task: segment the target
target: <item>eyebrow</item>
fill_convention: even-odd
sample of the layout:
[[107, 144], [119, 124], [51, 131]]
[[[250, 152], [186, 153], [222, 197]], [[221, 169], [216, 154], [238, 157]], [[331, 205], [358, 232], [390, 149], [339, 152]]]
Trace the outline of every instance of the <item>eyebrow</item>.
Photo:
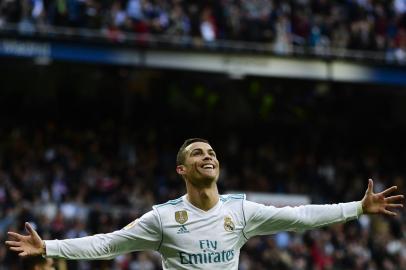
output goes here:
[[[191, 149], [190, 154], [191, 154], [196, 151], [203, 151], [203, 149], [201, 148], [196, 148], [192, 150]], [[212, 149], [208, 149], [208, 152], [212, 152], [214, 153], [216, 152]]]

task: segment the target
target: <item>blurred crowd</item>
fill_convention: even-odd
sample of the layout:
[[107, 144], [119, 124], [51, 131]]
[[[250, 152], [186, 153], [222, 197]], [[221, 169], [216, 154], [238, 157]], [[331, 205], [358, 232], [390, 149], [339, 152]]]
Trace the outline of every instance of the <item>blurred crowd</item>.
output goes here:
[[[399, 193], [406, 194], [405, 117], [405, 94], [396, 87], [353, 84], [332, 84], [304, 81], [251, 78], [236, 80], [213, 75], [168, 71], [134, 71], [113, 67], [94, 67], [64, 64], [23, 70], [10, 64], [3, 67], [1, 79], [2, 93], [0, 106], [0, 243], [4, 242], [8, 230], [24, 232], [24, 221], [30, 221], [44, 239], [69, 238], [110, 232], [121, 228], [151, 209], [152, 205], [179, 197], [185, 193], [183, 180], [175, 173], [175, 158], [179, 147], [187, 137], [203, 137], [209, 140], [217, 153], [221, 167], [219, 186], [220, 192], [235, 191], [242, 192], [257, 191], [281, 194], [306, 194], [317, 204], [360, 200], [365, 192], [368, 178], [373, 178], [376, 192], [397, 184]], [[284, 269], [295, 270], [406, 270], [406, 213], [403, 209], [397, 217], [363, 216], [358, 220], [302, 233], [281, 232], [275, 235], [250, 239], [241, 251], [240, 270]], [[161, 270], [160, 255], [154, 252], [135, 252], [107, 261], [57, 261], [58, 270], [114, 269], [119, 270]], [[18, 257], [0, 244], [0, 270], [20, 269]]]
[[312, 0], [293, 0], [289, 1], [269, 0], [223, 0], [219, 1], [175, 0], [58, 0], [54, 1], [44, 0], [5, 0], [0, 2], [0, 27], [6, 23], [16, 23], [21, 33], [29, 34], [35, 31], [46, 32], [49, 26], [70, 27], [69, 33], [76, 32], [80, 34], [80, 29], [100, 30], [102, 34], [114, 41], [125, 41], [127, 33], [148, 34], [157, 34], [169, 36], [184, 44], [209, 44], [219, 40], [255, 41], [269, 45], [269, 49], [278, 54], [289, 54], [296, 46], [320, 54], [336, 51], [335, 55], [339, 55], [340, 50], [345, 49], [382, 52], [388, 61], [406, 62], [406, 0], [383, 1], [379, 0], [348, 0], [342, 1]]
[[[127, 133], [116, 136], [113, 130], [104, 128], [97, 130], [74, 130], [50, 124], [46, 127], [32, 130], [17, 127], [1, 135], [0, 168], [0, 241], [4, 241], [6, 230], [22, 231], [25, 220], [32, 222], [45, 239], [80, 237], [93, 234], [110, 232], [123, 227], [150, 209], [152, 205], [181, 196], [184, 191], [182, 180], [175, 174], [175, 156], [179, 143], [165, 141], [165, 137]], [[236, 138], [223, 141], [217, 140], [215, 145], [222, 164], [222, 173], [219, 183], [221, 190], [265, 191], [279, 193], [298, 193], [311, 195], [313, 202], [335, 202], [361, 199], [366, 186], [366, 178], [372, 175], [376, 181], [376, 192], [392, 184], [398, 185], [401, 193], [405, 191], [405, 179], [403, 174], [385, 174], [378, 171], [379, 156], [373, 153], [369, 155], [327, 159], [314, 153], [286, 153], [272, 141], [265, 141], [257, 146], [243, 143]], [[257, 238], [249, 241], [241, 252], [240, 270], [258, 269], [376, 269], [399, 270], [406, 268], [406, 221], [404, 211], [402, 216], [388, 218], [363, 216], [360, 220], [343, 225], [337, 225], [304, 233], [280, 233], [273, 236]], [[68, 269], [97, 269], [144, 270], [160, 269], [160, 258], [157, 253], [142, 252], [117, 257], [114, 261], [91, 262], [67, 262]], [[16, 255], [5, 251], [5, 245], [0, 245], [0, 269], [19, 269]], [[333, 158], [335, 152], [328, 155]]]

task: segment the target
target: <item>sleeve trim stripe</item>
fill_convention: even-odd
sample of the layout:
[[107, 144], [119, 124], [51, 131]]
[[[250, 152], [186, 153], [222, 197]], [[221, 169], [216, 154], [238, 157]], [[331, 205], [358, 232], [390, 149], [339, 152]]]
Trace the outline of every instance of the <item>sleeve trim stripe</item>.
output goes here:
[[246, 220], [244, 208], [244, 203], [245, 199], [244, 201], [243, 199], [241, 204], [243, 216], [244, 224], [242, 231], [242, 233], [245, 239], [248, 240], [247, 236], [246, 236], [244, 231], [246, 226]]
[[220, 200], [224, 202], [234, 199], [235, 200], [241, 200], [245, 199], [245, 194], [225, 194], [227, 195], [222, 195], [220, 196]]
[[183, 201], [182, 198], [178, 198], [178, 199], [168, 201], [168, 202], [161, 204], [155, 205], [157, 208], [160, 207], [167, 205], [176, 205], [182, 202]]
[[159, 251], [162, 245], [163, 241], [163, 227], [161, 219], [159, 212], [159, 211], [156, 210], [159, 220], [159, 222], [161, 229], [161, 240], [157, 249], [157, 251]]

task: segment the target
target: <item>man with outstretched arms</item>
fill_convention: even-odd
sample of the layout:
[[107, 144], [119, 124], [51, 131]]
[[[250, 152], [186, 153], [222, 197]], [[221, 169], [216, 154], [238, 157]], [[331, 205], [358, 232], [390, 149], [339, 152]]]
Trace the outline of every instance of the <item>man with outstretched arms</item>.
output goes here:
[[277, 208], [272, 206], [266, 206], [246, 200], [244, 194], [219, 195], [217, 185], [219, 174], [219, 162], [214, 151], [206, 139], [187, 139], [178, 151], [176, 172], [185, 180], [187, 193], [181, 197], [163, 204], [154, 206], [152, 210], [120, 230], [110, 233], [65, 240], [42, 240], [27, 222], [28, 235], [21, 235], [14, 232], [8, 232], [12, 240], [6, 241], [11, 250], [18, 252], [20, 256], [42, 255], [48, 257], [72, 259], [110, 259], [122, 253], [144, 250], [155, 250], [161, 253], [163, 269], [238, 269], [238, 264], [240, 248], [253, 236], [270, 234], [285, 230], [294, 231], [301, 231], [358, 218], [362, 214], [376, 214], [397, 215], [391, 209], [404, 207], [401, 202], [403, 195], [387, 196], [398, 188], [394, 186], [379, 193], [373, 193], [373, 182], [370, 178], [365, 195], [361, 201], [327, 205], [313, 205]]

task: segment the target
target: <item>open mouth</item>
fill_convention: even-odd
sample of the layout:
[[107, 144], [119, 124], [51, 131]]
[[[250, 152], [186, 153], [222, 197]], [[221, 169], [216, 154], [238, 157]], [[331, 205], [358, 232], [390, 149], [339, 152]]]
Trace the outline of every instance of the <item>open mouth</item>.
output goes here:
[[206, 164], [201, 167], [204, 169], [210, 170], [214, 169], [214, 165], [212, 164]]

